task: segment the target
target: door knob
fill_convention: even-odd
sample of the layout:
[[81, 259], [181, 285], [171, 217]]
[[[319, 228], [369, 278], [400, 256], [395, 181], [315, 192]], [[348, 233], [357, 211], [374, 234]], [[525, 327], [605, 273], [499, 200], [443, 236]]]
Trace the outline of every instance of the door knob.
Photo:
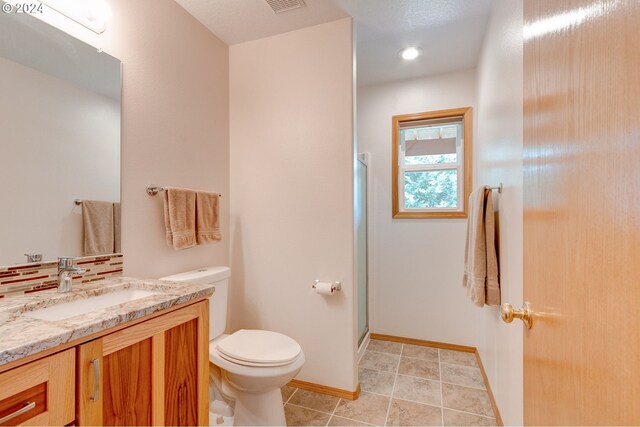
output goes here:
[[529, 302], [525, 302], [522, 309], [514, 309], [510, 303], [502, 303], [500, 311], [502, 320], [506, 323], [511, 323], [515, 317], [516, 318], [521, 319], [526, 327], [531, 330], [533, 318], [533, 313]]

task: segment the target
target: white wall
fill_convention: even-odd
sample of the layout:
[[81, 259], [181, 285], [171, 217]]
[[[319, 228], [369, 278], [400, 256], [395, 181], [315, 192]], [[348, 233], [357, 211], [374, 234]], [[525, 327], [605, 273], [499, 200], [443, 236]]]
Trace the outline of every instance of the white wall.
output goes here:
[[[129, 276], [156, 277], [209, 265], [227, 265], [229, 261], [229, 182], [228, 47], [173, 0], [108, 0], [113, 12], [105, 33], [97, 35], [65, 19], [47, 18], [58, 27], [120, 59], [123, 64], [122, 130], [122, 249], [125, 256], [124, 273]], [[220, 216], [223, 241], [176, 252], [165, 244], [164, 234], [162, 197], [148, 197], [144, 188], [151, 183], [160, 185], [189, 187], [223, 193]]]
[[[242, 328], [261, 328], [285, 333], [300, 342], [306, 356], [306, 363], [298, 379], [353, 391], [356, 387], [355, 353], [356, 349], [355, 326], [352, 83], [352, 24], [349, 18], [258, 40], [230, 46], [230, 109], [232, 236], [231, 330]], [[342, 281], [343, 291], [330, 297], [315, 294], [311, 287], [316, 278], [326, 281]]]
[[[523, 55], [522, 29], [523, 9], [522, 0], [495, 0], [488, 30], [478, 69], [476, 161], [476, 183], [504, 184], [502, 195], [494, 192], [496, 208], [498, 212], [500, 259], [500, 278], [503, 302], [509, 302], [518, 308], [523, 302], [522, 282], [523, 278], [523, 201], [522, 197], [523, 175]], [[523, 425], [523, 404], [522, 351], [523, 339], [521, 322], [506, 324], [500, 321], [498, 308], [481, 309], [481, 318], [478, 325], [478, 339], [477, 346], [504, 422], [508, 425]]]
[[358, 151], [371, 153], [370, 167], [369, 212], [370, 319], [372, 332], [465, 345], [476, 345], [473, 324], [478, 311], [469, 301], [462, 286], [466, 225], [466, 219], [393, 219], [391, 209], [391, 120], [393, 115], [471, 106], [475, 105], [475, 70], [468, 70], [431, 77], [420, 78], [358, 88]]
[[3, 197], [10, 208], [0, 209], [0, 224], [2, 239], [0, 243], [0, 261], [6, 265], [26, 262], [24, 253], [43, 254], [45, 261], [64, 255], [79, 256], [84, 254], [83, 241], [82, 208], [72, 203], [75, 198], [120, 202], [120, 101], [94, 92], [4, 58], [0, 58], [0, 116], [2, 120], [2, 166], [0, 170]]

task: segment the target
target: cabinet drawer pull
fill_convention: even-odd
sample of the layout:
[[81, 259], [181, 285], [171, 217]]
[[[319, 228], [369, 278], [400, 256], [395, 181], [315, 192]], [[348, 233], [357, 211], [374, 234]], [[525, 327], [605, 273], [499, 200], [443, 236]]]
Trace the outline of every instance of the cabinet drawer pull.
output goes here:
[[93, 365], [94, 379], [94, 390], [92, 395], [90, 398], [91, 401], [95, 401], [99, 400], [100, 378], [100, 362], [98, 358], [91, 360], [91, 364]]
[[7, 422], [14, 418], [19, 416], [29, 411], [34, 409], [36, 407], [36, 403], [34, 402], [25, 402], [23, 407], [20, 409], [4, 417], [0, 418], [0, 424], [6, 423]]

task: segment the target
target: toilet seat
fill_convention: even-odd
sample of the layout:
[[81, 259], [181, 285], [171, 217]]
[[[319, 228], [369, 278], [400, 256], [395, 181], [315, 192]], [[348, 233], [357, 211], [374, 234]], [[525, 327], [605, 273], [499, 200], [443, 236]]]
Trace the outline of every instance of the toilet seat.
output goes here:
[[214, 347], [219, 356], [232, 363], [245, 366], [256, 367], [274, 367], [288, 365], [297, 359], [301, 352], [299, 344], [294, 340], [282, 334], [270, 331], [260, 330], [240, 330], [218, 341]]
[[269, 363], [261, 363], [251, 362], [235, 359], [222, 353], [218, 351], [218, 355], [222, 358], [232, 363], [243, 366], [252, 367], [260, 367], [264, 368], [269, 367], [275, 367], [284, 366], [289, 364], [292, 362]]

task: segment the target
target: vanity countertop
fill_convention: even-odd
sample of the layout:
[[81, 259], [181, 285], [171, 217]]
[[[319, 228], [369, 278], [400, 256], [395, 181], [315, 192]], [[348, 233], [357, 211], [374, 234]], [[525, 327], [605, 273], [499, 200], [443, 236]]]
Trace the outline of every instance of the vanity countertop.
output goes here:
[[[117, 277], [90, 284], [74, 286], [72, 292], [61, 294], [54, 290], [50, 290], [8, 297], [0, 299], [0, 365], [8, 363], [117, 326], [190, 301], [208, 297], [213, 294], [215, 288], [213, 284], [208, 285], [163, 281], [152, 279], [139, 279], [123, 277]], [[95, 296], [129, 289], [153, 291], [153, 295], [57, 321], [39, 320], [25, 315], [31, 312], [61, 303], [86, 299]]]

